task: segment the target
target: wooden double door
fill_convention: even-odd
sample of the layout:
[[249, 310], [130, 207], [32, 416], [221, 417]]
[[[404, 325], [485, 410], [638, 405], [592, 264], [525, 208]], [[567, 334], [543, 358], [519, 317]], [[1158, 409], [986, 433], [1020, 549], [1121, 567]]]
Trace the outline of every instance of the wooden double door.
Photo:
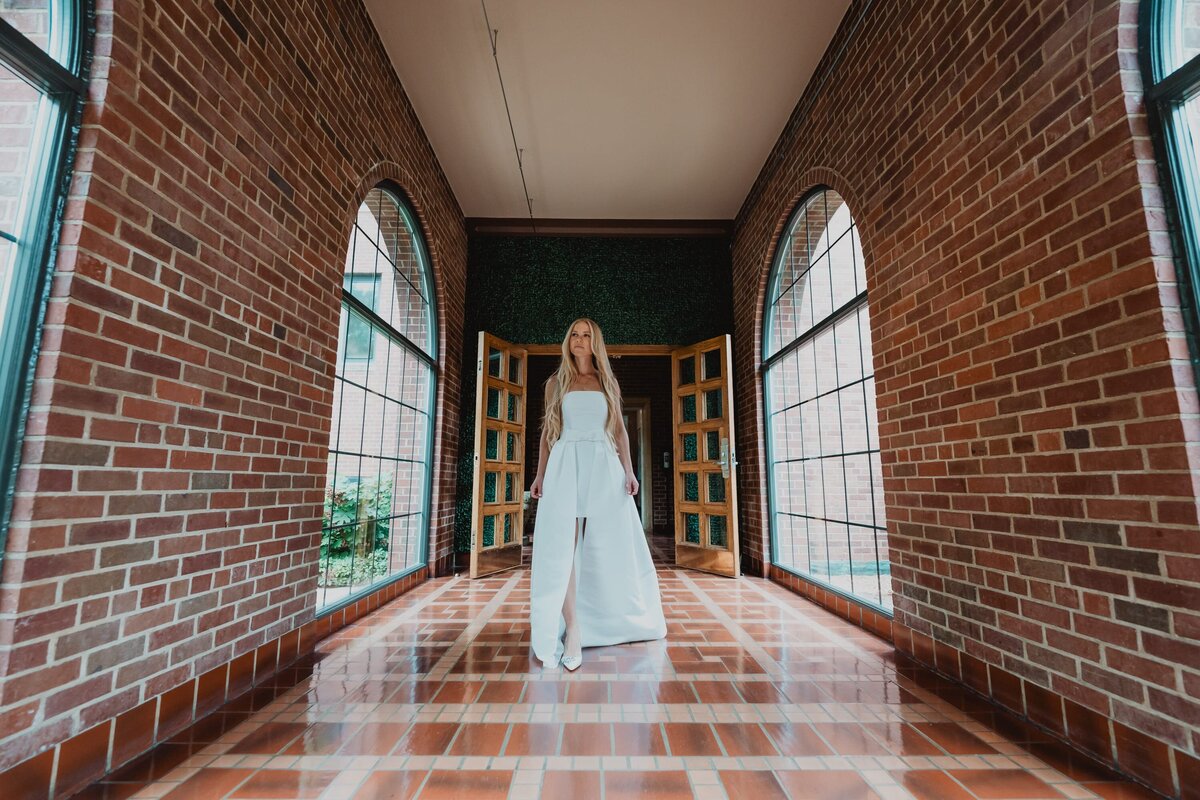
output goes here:
[[[740, 574], [737, 516], [737, 492], [730, 338], [727, 334], [670, 350], [672, 394], [672, 473], [674, 489], [674, 562], [677, 566], [729, 576]], [[521, 566], [525, 509], [525, 450], [529, 347], [508, 342], [486, 332], [479, 332], [478, 346], [470, 573], [475, 578]], [[618, 345], [609, 347], [610, 353], [622, 351]], [[642, 467], [648, 471], [656, 466], [649, 462]]]

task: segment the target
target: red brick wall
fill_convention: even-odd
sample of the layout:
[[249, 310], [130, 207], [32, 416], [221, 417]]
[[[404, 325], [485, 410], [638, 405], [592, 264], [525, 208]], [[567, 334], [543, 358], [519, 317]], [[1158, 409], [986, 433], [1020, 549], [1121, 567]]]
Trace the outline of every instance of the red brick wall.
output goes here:
[[[313, 616], [342, 279], [352, 221], [369, 187], [390, 178], [410, 194], [429, 245], [437, 287], [440, 364], [435, 464], [455, 464], [466, 240], [462, 214], [361, 4], [321, 0], [285, 3], [236, 0], [99, 0], [94, 72], [46, 324], [0, 590], [0, 770], [292, 630]], [[451, 469], [435, 477], [431, 563], [438, 570], [451, 552], [454, 476]]]
[[1194, 378], [1188, 365], [1161, 196], [1142, 112], [1136, 57], [1136, 2], [976, 2], [853, 2], [810, 90], [789, 122], [737, 218], [734, 248], [736, 348], [742, 451], [742, 532], [749, 561], [766, 558], [763, 454], [755, 450], [763, 414], [759, 361], [765, 280], [788, 213], [814, 185], [830, 185], [850, 202], [866, 256], [897, 623], [1000, 675], [1017, 676], [1016, 696], [1006, 696], [997, 676], [981, 688], [1024, 710], [1049, 689], [1069, 702], [1056, 708], [1060, 730], [1074, 707], [1097, 712], [1105, 731], [1100, 743], [1133, 770], [1138, 758], [1121, 751], [1124, 731], [1136, 731], [1176, 748], [1179, 760], [1200, 752], [1200, 536], [1196, 535], [1200, 426]]

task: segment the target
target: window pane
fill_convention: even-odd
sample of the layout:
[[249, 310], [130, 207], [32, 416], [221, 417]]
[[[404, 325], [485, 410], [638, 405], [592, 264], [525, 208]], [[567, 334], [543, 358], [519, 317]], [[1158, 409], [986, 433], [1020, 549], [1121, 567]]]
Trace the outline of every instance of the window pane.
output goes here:
[[859, 455], [847, 456], [844, 463], [845, 481], [845, 493], [847, 501], [847, 522], [866, 527], [872, 527], [874, 523], [874, 507], [873, 480], [869, 455]]
[[[819, 450], [814, 454], [808, 452], [809, 458], [813, 455], [828, 456], [842, 452], [842, 443], [838, 396], [837, 391], [822, 396], [816, 400], [815, 407], [819, 430]], [[813, 409], [814, 404], [808, 404], [806, 410]]]
[[815, 397], [818, 391], [816, 352], [813, 342], [809, 341], [799, 346], [797, 353], [798, 386], [797, 399], [801, 401], [805, 401]]
[[808, 518], [807, 523], [807, 530], [808, 538], [806, 550], [808, 559], [810, 563], [810, 574], [819, 580], [829, 582], [829, 558], [827, 536], [827, 523], [822, 519]]
[[791, 513], [796, 509], [796, 500], [804, 489], [799, 481], [793, 479], [792, 474], [795, 465], [788, 463], [775, 463], [773, 469], [774, 473], [773, 498], [774, 504], [773, 508], [777, 511]]
[[815, 325], [829, 317], [834, 308], [832, 300], [831, 287], [831, 277], [829, 255], [820, 257], [808, 274], [806, 292], [810, 296], [811, 308], [811, 325]]
[[11, 242], [6, 239], [0, 239], [0, 322], [4, 321], [3, 317], [9, 305], [9, 294], [11, 290], [11, 280], [16, 264], [17, 247]]
[[1163, 67], [1164, 73], [1159, 79], [1176, 70], [1200, 52], [1200, 0], [1169, 0], [1164, 5], [1168, 9], [1162, 18]]
[[27, 194], [32, 176], [28, 174], [33, 159], [38, 155], [37, 150], [45, 136], [44, 122], [40, 117], [44, 97], [4, 65], [0, 63], [0, 130], [3, 134], [0, 144], [0, 229], [11, 235], [18, 234], [17, 227], [22, 212], [29, 199]]
[[839, 387], [837, 372], [836, 355], [834, 348], [833, 333], [832, 328], [827, 328], [818, 335], [813, 342], [814, 357], [816, 362], [816, 394], [822, 394], [832, 391]]
[[801, 434], [799, 438], [800, 451], [792, 456], [810, 459], [818, 457], [821, 453], [821, 422], [819, 416], [817, 403], [809, 402], [799, 408]]
[[865, 403], [862, 385], [848, 386], [837, 393], [841, 422], [842, 452], [851, 453], [865, 452], [869, 447]]
[[827, 225], [827, 240], [831, 248], [835, 246], [838, 241], [844, 238], [847, 233], [851, 228], [852, 220], [848, 206], [838, 193], [828, 190], [825, 194], [825, 211], [828, 216], [829, 221]]
[[[790, 230], [774, 266], [770, 330], [776, 348], [796, 342], [792, 355], [773, 363], [764, 376], [768, 405], [771, 468], [770, 497], [774, 557], [778, 564], [872, 604], [888, 609], [890, 602], [872, 360], [864, 260], [857, 230], [847, 204], [837, 193], [827, 189], [810, 197]], [[850, 307], [834, 325], [825, 324], [836, 311]], [[794, 303], [785, 313], [779, 307], [789, 299]]]
[[769, 413], [776, 413], [797, 401], [798, 391], [795, 362], [798, 357], [797, 352], [793, 351], [770, 367], [768, 383], [768, 406]]
[[39, 48], [51, 56], [61, 64], [67, 65], [67, 60], [70, 56], [65, 38], [67, 32], [58, 11], [58, 5], [50, 0], [0, 0], [0, 16]]
[[860, 331], [858, 315], [853, 313], [840, 319], [834, 329], [837, 376], [839, 387], [858, 381], [863, 377], [862, 353], [859, 339]]
[[[375, 313], [379, 320], [359, 314], [348, 301], [343, 304], [335, 392], [334, 419], [318, 592], [320, 605], [327, 606], [356, 593], [366, 592], [393, 575], [420, 564], [427, 527], [428, 484], [430, 477], [428, 446], [432, 433], [431, 408], [433, 370], [401, 337], [414, 338], [406, 327], [414, 307], [427, 330], [429, 304], [397, 269], [394, 260], [398, 241], [419, 248], [419, 241], [406, 232], [406, 218], [389, 194], [377, 188], [369, 193], [359, 212], [348, 243], [344, 292]], [[501, 490], [496, 472], [486, 477], [488, 502], [496, 501]], [[495, 431], [489, 431], [488, 447], [494, 458], [499, 447]], [[416, 338], [413, 343], [426, 346], [427, 342]]]

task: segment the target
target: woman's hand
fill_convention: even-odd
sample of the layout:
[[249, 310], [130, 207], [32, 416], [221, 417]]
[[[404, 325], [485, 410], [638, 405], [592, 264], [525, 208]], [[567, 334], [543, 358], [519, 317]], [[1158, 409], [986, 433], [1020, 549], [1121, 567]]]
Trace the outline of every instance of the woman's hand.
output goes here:
[[626, 493], [632, 496], [637, 494], [639, 488], [639, 484], [632, 471], [626, 471], [625, 476], [625, 489]]
[[542, 495], [543, 486], [542, 488], [543, 480], [541, 476], [537, 476], [531, 486], [530, 494], [532, 499], [539, 499]]

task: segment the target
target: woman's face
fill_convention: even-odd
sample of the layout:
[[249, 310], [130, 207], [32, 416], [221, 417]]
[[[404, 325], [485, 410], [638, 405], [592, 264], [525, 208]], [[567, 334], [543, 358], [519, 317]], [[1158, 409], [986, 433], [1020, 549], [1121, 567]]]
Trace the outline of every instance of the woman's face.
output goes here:
[[592, 355], [592, 341], [590, 325], [586, 322], [580, 320], [573, 328], [570, 334], [569, 344], [569, 348], [572, 355], [578, 357], [586, 357]]

